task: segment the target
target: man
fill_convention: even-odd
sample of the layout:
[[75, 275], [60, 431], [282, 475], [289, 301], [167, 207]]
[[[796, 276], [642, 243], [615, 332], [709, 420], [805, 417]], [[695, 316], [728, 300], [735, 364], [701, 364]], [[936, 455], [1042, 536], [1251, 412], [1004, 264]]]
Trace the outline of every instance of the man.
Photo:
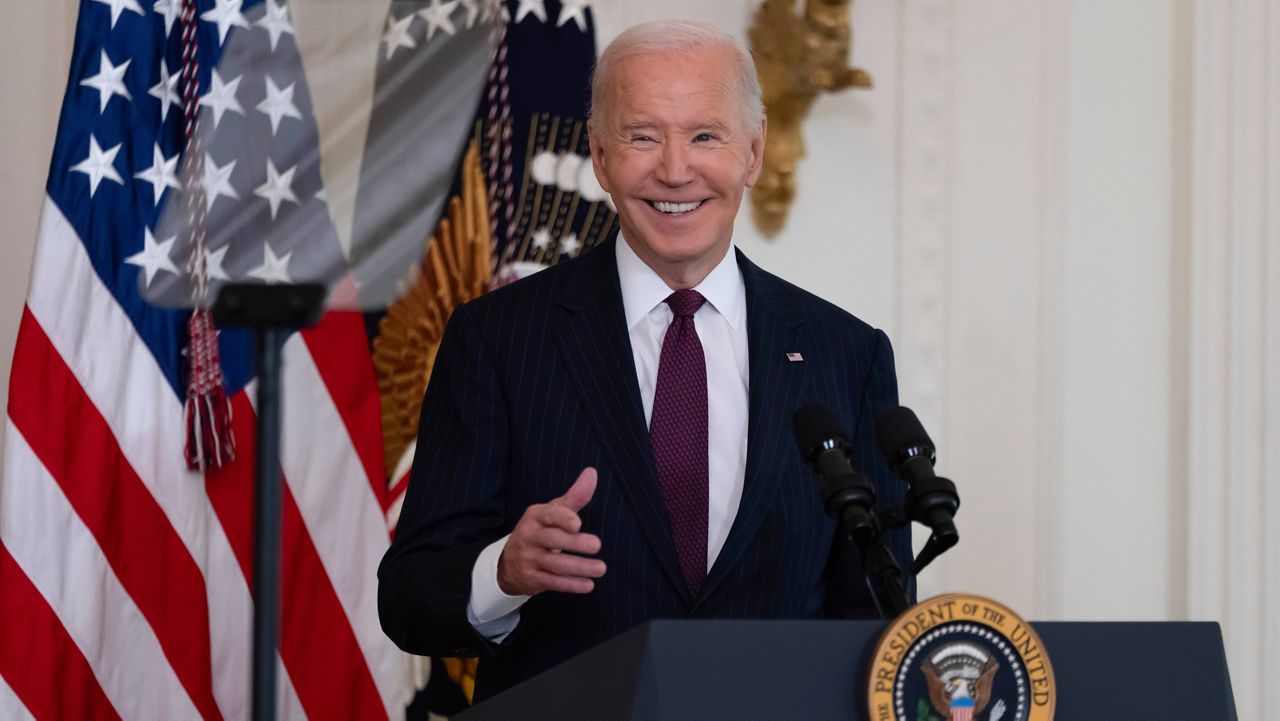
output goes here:
[[[698, 23], [666, 22], [637, 26], [620, 35], [602, 54], [593, 80], [590, 143], [595, 173], [618, 207], [620, 239], [458, 308], [445, 333], [423, 406], [415, 463], [396, 536], [380, 568], [379, 606], [384, 629], [405, 651], [433, 655], [481, 655], [475, 698], [490, 696], [633, 626], [655, 618], [792, 618], [875, 614], [856, 560], [820, 507], [816, 475], [805, 466], [790, 434], [793, 410], [814, 399], [831, 404], [853, 436], [860, 466], [873, 476], [882, 505], [901, 501], [902, 490], [872, 446], [872, 418], [879, 409], [896, 404], [896, 384], [888, 338], [848, 314], [756, 267], [730, 246], [742, 194], [759, 176], [766, 129], [758, 82], [750, 57], [725, 33]], [[910, 557], [909, 536], [901, 531], [890, 536], [891, 549], [904, 567]]]

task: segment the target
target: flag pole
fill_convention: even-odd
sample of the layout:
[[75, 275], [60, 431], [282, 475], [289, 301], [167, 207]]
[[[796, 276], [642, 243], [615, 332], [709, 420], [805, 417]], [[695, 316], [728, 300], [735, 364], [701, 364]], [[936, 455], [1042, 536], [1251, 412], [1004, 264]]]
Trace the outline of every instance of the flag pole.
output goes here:
[[256, 394], [254, 540], [253, 588], [254, 600], [252, 682], [252, 718], [256, 721], [273, 721], [276, 717], [276, 658], [279, 639], [281, 596], [282, 481], [280, 471], [282, 344], [289, 331], [313, 324], [319, 320], [326, 288], [318, 284], [281, 285], [229, 284], [221, 289], [213, 307], [214, 320], [219, 327], [244, 327], [253, 329], [256, 338], [255, 365], [257, 384]]

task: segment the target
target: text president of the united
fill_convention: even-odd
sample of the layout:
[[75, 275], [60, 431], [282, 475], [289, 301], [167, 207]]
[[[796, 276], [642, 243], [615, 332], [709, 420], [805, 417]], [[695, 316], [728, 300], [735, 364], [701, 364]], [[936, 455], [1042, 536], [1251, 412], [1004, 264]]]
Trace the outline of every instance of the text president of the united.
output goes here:
[[[620, 238], [459, 307], [448, 324], [424, 400], [415, 460], [398, 529], [379, 570], [379, 609], [384, 630], [406, 651], [427, 655], [481, 655], [475, 698], [490, 696], [635, 625], [657, 618], [797, 618], [875, 614], [856, 559], [820, 506], [816, 475], [805, 466], [790, 433], [791, 413], [810, 400], [831, 404], [852, 436], [856, 463], [872, 477], [882, 506], [901, 501], [903, 490], [873, 448], [872, 420], [878, 410], [898, 403], [892, 352], [886, 336], [846, 312], [756, 267], [733, 247], [734, 224], [744, 193], [760, 173], [766, 128], [760, 88], [750, 56], [731, 37], [706, 24], [671, 21], [635, 26], [604, 50], [593, 78], [590, 147], [596, 175], [618, 208]], [[909, 537], [902, 531], [888, 537], [899, 563], [909, 560]]]

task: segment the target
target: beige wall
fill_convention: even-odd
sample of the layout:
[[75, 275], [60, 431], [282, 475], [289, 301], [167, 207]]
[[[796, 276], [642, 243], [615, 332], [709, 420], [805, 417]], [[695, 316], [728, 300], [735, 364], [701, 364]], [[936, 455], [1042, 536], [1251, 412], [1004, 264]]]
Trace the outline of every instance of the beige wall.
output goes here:
[[[802, 163], [792, 221], [779, 241], [764, 240], [742, 216], [737, 241], [755, 260], [886, 329], [894, 339], [904, 402], [917, 408], [940, 447], [940, 469], [960, 484], [962, 544], [922, 579], [924, 593], [958, 589], [992, 595], [1035, 618], [1224, 620], [1242, 718], [1262, 718], [1263, 678], [1280, 676], [1280, 626], [1265, 610], [1280, 607], [1280, 535], [1266, 519], [1280, 515], [1280, 301], [1280, 1], [1128, 0], [1116, 4], [1065, 0], [856, 0], [854, 58], [876, 78], [875, 90], [846, 92], [817, 102], [805, 131], [812, 154]], [[29, 4], [24, 21], [0, 28], [5, 111], [0, 202], [7, 220], [0, 280], [0, 360], [6, 372], [25, 288], [38, 205], [66, 68], [74, 10], [69, 0]], [[756, 0], [615, 0], [595, 8], [602, 43], [632, 22], [691, 13], [743, 35]]]
[[[4, 101], [0, 137], [0, 216], [5, 219], [0, 239], [0, 365], [4, 382], [0, 388], [0, 403], [7, 407], [8, 379], [13, 347], [26, 293], [38, 216], [63, 92], [65, 87], [78, 4], [70, 0], [48, 0], [15, 10], [18, 3], [6, 0], [5, 11], [11, 18], [0, 24], [0, 96]], [[21, 11], [21, 21], [12, 15]]]

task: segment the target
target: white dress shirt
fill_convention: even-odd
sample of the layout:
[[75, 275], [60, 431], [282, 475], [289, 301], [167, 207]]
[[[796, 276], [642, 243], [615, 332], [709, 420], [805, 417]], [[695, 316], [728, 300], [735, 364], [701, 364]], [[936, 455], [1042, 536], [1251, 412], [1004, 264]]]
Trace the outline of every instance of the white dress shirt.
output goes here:
[[[721, 261], [695, 289], [708, 301], [694, 315], [695, 326], [704, 351], [707, 368], [709, 477], [707, 567], [709, 571], [726, 540], [739, 506], [744, 486], [748, 421], [748, 353], [745, 288], [732, 245]], [[615, 249], [622, 299], [646, 424], [651, 418], [662, 344], [674, 314], [664, 300], [674, 291], [637, 256], [621, 235]], [[497, 564], [509, 535], [483, 549], [473, 568], [468, 617], [475, 629], [492, 640], [500, 641], [519, 624], [519, 609], [529, 596], [509, 596], [497, 585]]]

